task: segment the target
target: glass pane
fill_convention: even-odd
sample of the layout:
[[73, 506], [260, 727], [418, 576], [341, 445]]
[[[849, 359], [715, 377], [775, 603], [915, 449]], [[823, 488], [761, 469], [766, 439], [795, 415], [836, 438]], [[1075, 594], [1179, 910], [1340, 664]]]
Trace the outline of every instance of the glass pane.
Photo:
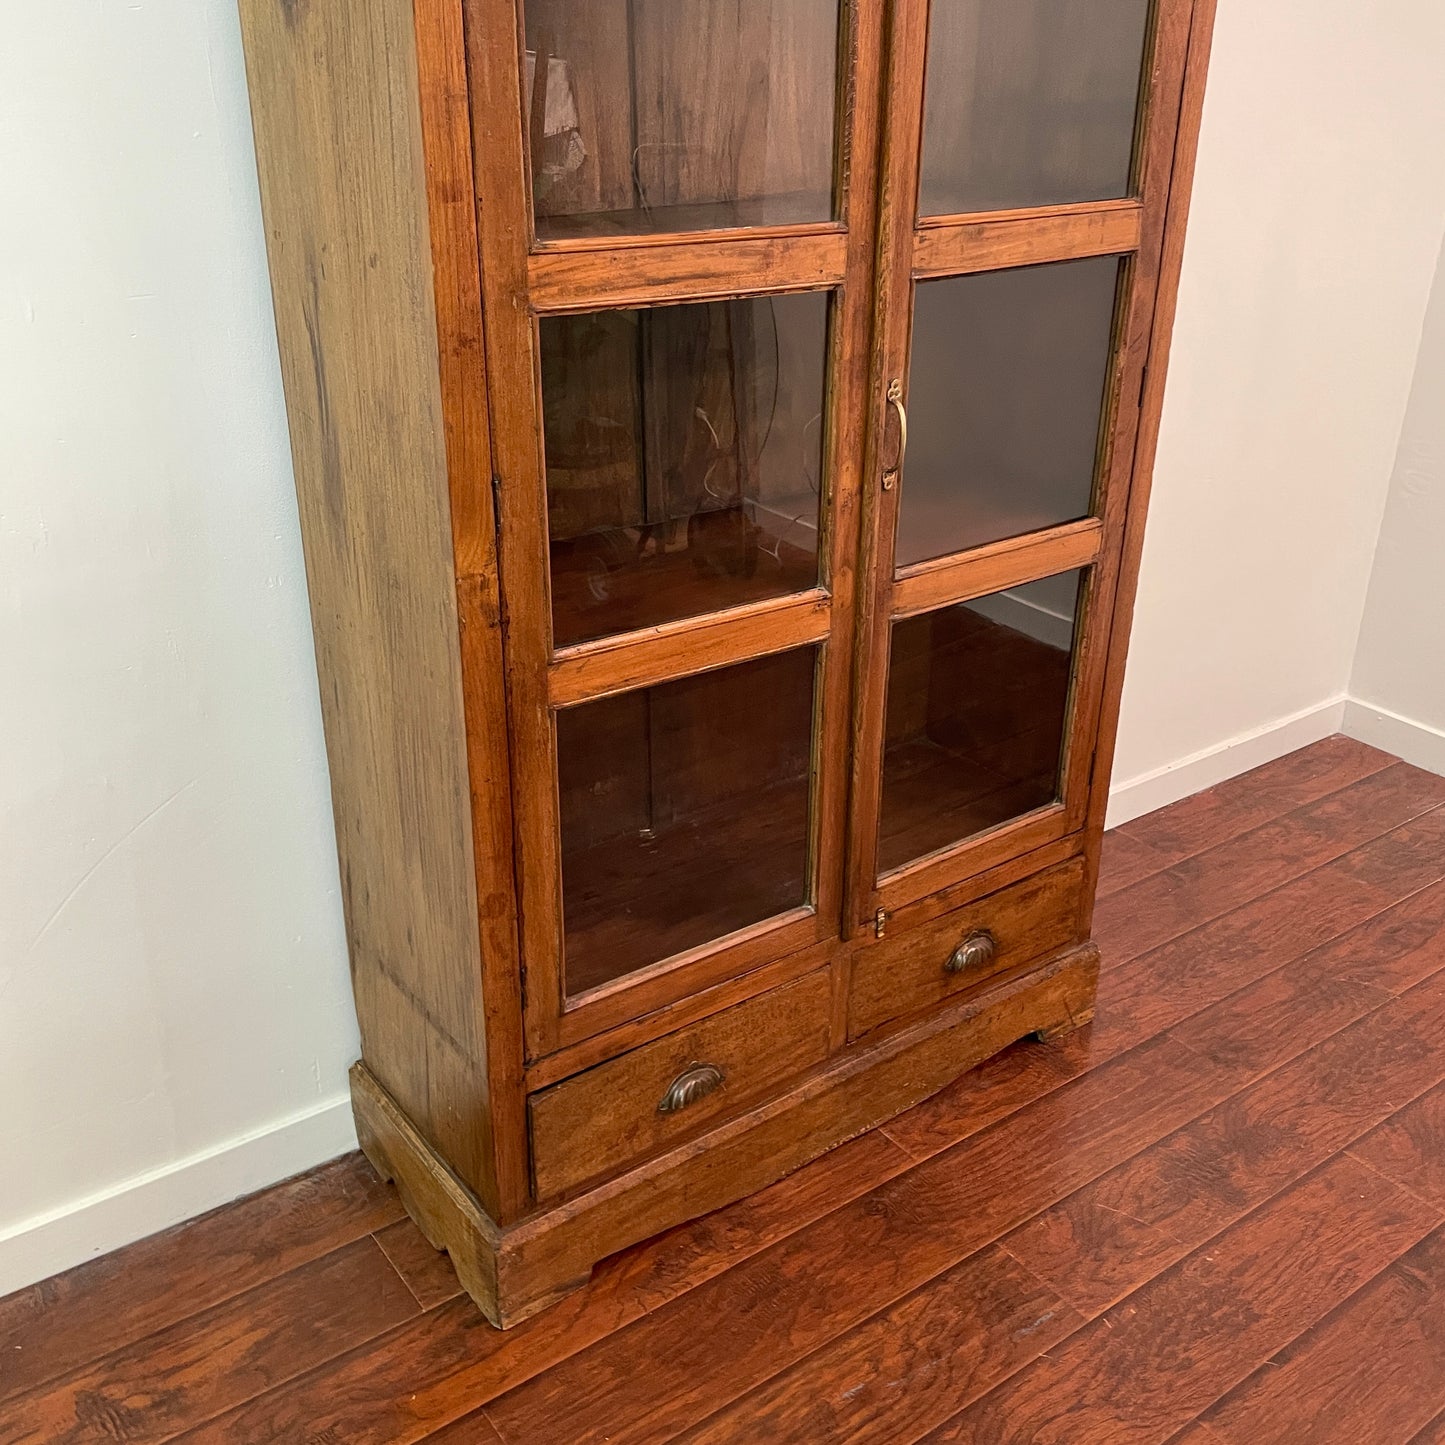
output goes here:
[[526, 44], [524, 79], [537, 235], [543, 240], [832, 220], [839, 0], [525, 0]]
[[883, 874], [1057, 800], [1083, 573], [1073, 571], [895, 623], [892, 630], [879, 843], [879, 871]]
[[920, 213], [944, 215], [1121, 198], [1128, 194], [1150, 0], [933, 0], [930, 21]]
[[563, 710], [557, 720], [567, 994], [576, 994], [806, 903], [811, 895], [808, 880], [809, 787], [817, 649], [809, 647]]
[[908, 398], [910, 439], [902, 485], [895, 555], [899, 567], [1074, 520], [1089, 514], [1112, 346], [1114, 307], [1120, 261], [1108, 257], [922, 282], [917, 287]]
[[554, 637], [560, 646], [807, 589], [817, 584], [828, 293], [803, 294], [542, 318], [540, 324], [545, 447]]

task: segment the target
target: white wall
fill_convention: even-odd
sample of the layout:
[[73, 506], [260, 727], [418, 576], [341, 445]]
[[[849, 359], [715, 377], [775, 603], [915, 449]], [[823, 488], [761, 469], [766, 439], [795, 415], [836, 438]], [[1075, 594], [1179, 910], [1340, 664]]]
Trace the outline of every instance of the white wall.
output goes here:
[[[355, 1051], [300, 554], [233, 0], [50, 0], [8, 7], [0, 69], [0, 647], [6, 684], [0, 705], [0, 1292], [320, 1159], [350, 1142], [343, 1073]], [[1223, 0], [1119, 758], [1126, 805], [1164, 801], [1338, 721], [1444, 219], [1445, 11], [1433, 0]]]
[[[52, 1], [6, 7], [0, 82], [0, 658], [0, 1237], [0, 1291], [348, 1146], [343, 1070], [355, 1055], [325, 764], [234, 0]], [[178, 1176], [67, 1212], [127, 1181], [220, 1150]], [[289, 1119], [292, 1127], [247, 1150], [226, 1145]]]
[[1338, 728], [1432, 276], [1445, 232], [1445, 6], [1433, 0], [1221, 0], [1116, 766], [1115, 822], [1175, 797], [1184, 764], [1188, 792]]
[[1354, 666], [1351, 731], [1420, 765], [1445, 773], [1445, 255], [1442, 251], [1382, 529]]

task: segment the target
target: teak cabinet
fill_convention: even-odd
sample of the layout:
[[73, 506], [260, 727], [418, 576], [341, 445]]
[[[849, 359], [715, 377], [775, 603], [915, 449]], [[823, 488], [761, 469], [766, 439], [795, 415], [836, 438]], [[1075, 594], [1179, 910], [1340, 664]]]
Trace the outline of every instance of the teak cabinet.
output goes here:
[[1012, 1041], [1074, 1029], [1091, 1017], [1098, 960], [1089, 921], [1213, 11], [1204, 0], [242, 0], [261, 183], [305, 542], [363, 1057], [352, 1086], [362, 1144], [493, 1321], [507, 1326], [577, 1286], [602, 1256], [758, 1188], [923, 1098]]

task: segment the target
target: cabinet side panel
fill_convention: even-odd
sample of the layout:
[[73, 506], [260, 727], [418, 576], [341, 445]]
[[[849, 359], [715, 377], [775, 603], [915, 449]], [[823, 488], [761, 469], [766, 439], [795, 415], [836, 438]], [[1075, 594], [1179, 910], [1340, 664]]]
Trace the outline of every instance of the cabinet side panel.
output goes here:
[[427, 1138], [490, 1209], [495, 1203], [458, 629], [412, 0], [242, 0], [241, 8], [276, 314], [305, 549], [355, 994], [366, 1062]]

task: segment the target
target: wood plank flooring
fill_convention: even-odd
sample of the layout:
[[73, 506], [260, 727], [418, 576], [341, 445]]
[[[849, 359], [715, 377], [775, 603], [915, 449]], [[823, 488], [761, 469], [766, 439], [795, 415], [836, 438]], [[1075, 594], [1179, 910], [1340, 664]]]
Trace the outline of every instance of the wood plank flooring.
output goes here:
[[293, 1442], [297, 1445], [579, 1445], [583, 1442], [985, 1442], [1072, 1445], [1445, 1445], [1445, 781], [1337, 737], [1120, 829], [1108, 837], [1097, 929], [1105, 964], [1097, 1022], [1067, 1040], [1018, 1046], [924, 1104], [756, 1196], [605, 1261], [586, 1290], [505, 1335], [491, 1329], [358, 1155], [0, 1301], [0, 1442]]

